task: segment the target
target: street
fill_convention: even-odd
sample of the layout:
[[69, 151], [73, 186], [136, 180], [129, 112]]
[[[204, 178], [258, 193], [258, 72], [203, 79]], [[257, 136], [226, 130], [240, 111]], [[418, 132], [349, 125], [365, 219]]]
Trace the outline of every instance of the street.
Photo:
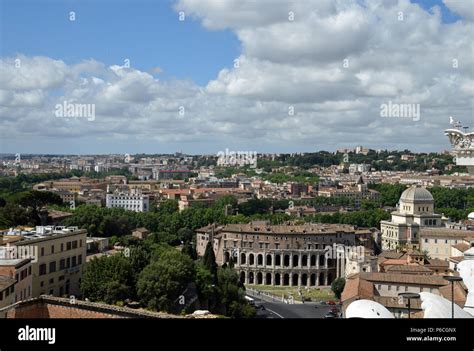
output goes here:
[[257, 310], [257, 318], [322, 318], [335, 306], [323, 305], [313, 302], [309, 302], [302, 304], [288, 304], [281, 301], [272, 301], [266, 297], [257, 296], [253, 294], [251, 296], [255, 301], [255, 306], [261, 306], [265, 307]]

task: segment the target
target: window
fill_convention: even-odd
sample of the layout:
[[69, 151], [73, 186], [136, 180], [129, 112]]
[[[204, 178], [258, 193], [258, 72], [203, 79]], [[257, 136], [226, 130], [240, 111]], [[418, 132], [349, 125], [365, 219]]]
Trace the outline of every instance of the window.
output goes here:
[[43, 256], [44, 256], [44, 248], [41, 248], [41, 252], [40, 255]]
[[49, 284], [53, 284], [54, 282], [54, 278], [52, 278], [49, 280]]
[[46, 273], [46, 264], [41, 264], [39, 267], [39, 273], [40, 277], [41, 275], [45, 275]]
[[55, 249], [54, 245], [51, 245], [51, 254], [54, 254], [55, 250]]
[[78, 258], [78, 264], [81, 265], [82, 263], [82, 255], [79, 255]]
[[77, 260], [76, 256], [73, 256], [72, 259], [72, 267], [75, 267], [77, 264]]
[[73, 241], [72, 243], [72, 247], [73, 249], [77, 249], [78, 245], [77, 239], [76, 241]]
[[65, 259], [61, 259], [60, 262], [60, 270], [66, 269], [65, 268]]
[[61, 243], [60, 248], [61, 248], [61, 252], [64, 251], [64, 245], [65, 244]]
[[67, 252], [69, 250], [71, 250], [72, 244], [72, 242], [67, 242], [66, 247]]
[[49, 268], [49, 273], [57, 272], [56, 271], [56, 261], [52, 261], [51, 263], [50, 261]]

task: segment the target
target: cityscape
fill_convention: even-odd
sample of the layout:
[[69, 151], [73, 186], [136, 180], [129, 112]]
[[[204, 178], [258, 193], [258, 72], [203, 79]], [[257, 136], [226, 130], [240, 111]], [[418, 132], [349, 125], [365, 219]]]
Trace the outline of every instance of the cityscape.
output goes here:
[[1, 37], [0, 54], [0, 333], [0, 350], [10, 345], [59, 347], [70, 334], [64, 328], [74, 321], [143, 320], [152, 327], [161, 321], [244, 320], [265, 324], [272, 320], [298, 320], [327, 328], [361, 319], [397, 327], [403, 344], [416, 346], [473, 346], [474, 340], [467, 332], [474, 317], [474, 60], [472, 56], [474, 25], [474, 0], [309, 0], [297, 1], [169, 0], [161, 2], [120, 0], [103, 2], [0, 0]]

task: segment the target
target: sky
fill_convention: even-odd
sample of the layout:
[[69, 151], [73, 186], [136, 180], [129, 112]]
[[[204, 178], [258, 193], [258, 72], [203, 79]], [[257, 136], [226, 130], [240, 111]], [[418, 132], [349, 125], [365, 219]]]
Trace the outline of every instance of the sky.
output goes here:
[[[450, 147], [442, 131], [449, 127], [449, 115], [474, 128], [474, 49], [474, 0], [161, 0], [0, 0], [0, 153], [58, 153], [81, 154], [116, 153], [160, 153], [180, 151], [188, 153], [216, 153], [224, 150], [270, 152], [305, 152], [363, 145], [375, 149], [409, 149], [415, 151], [440, 151]], [[381, 113], [383, 106], [410, 107], [408, 117], [400, 117], [393, 111], [388, 117]]]

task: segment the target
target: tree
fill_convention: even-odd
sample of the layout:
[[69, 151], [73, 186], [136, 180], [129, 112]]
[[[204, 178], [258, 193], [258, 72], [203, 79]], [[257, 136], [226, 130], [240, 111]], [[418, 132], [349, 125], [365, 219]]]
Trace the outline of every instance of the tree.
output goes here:
[[186, 228], [180, 228], [177, 232], [177, 238], [184, 243], [192, 241], [192, 240], [194, 236], [194, 231], [190, 229], [185, 227]]
[[197, 253], [195, 249], [191, 243], [190, 242], [186, 242], [183, 247], [182, 252], [184, 254], [188, 255], [192, 260], [196, 260], [197, 258]]
[[189, 283], [193, 281], [195, 275], [195, 271], [193, 261], [187, 256], [174, 249], [171, 249], [162, 254], [157, 260], [149, 264], [140, 274], [137, 285], [138, 296], [145, 305], [150, 308], [161, 311], [173, 311], [176, 307], [176, 301], [185, 290]]
[[213, 277], [214, 282], [218, 281], [217, 280], [217, 266], [215, 254], [213, 248], [211, 241], [209, 241], [206, 247], [205, 252], [203, 258], [203, 263], [206, 268], [210, 271]]
[[130, 260], [120, 253], [115, 255], [96, 258], [86, 264], [84, 272], [81, 278], [81, 291], [83, 295], [93, 301], [104, 301], [110, 304], [120, 301], [133, 295], [133, 278], [134, 273]]
[[340, 299], [345, 286], [345, 279], [343, 278], [336, 278], [332, 283], [331, 285], [331, 289], [334, 293], [336, 295], [337, 299]]

